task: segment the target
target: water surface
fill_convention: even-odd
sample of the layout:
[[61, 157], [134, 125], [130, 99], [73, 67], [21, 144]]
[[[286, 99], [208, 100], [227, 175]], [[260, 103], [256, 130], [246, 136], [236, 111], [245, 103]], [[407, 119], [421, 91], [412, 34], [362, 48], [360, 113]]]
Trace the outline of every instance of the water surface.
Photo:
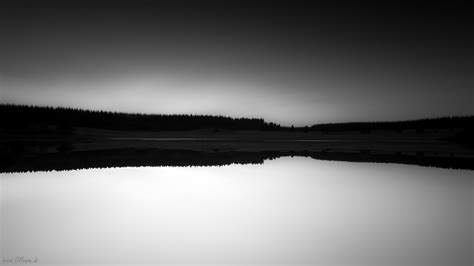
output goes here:
[[403, 165], [379, 164], [320, 161], [302, 157], [283, 157], [260, 165], [231, 165], [220, 167], [146, 167], [78, 170], [72, 171], [1, 174], [1, 258], [6, 259], [17, 257], [36, 258], [42, 264], [136, 264], [140, 263], [161, 264], [183, 263], [196, 264], [228, 263], [239, 264], [293, 264], [300, 263], [329, 265], [473, 265], [474, 171], [452, 170]]

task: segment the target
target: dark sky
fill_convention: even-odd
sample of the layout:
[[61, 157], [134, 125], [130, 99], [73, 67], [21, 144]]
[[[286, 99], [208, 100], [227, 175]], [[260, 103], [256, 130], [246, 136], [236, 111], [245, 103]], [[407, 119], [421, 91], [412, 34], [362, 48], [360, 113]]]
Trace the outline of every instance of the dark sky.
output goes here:
[[452, 115], [474, 115], [473, 68], [473, 9], [471, 1], [407, 1], [402, 4], [394, 1], [331, 1], [315, 4], [310, 1], [168, 1], [112, 1], [108, 2], [90, 1], [2, 1], [0, 7], [0, 102], [74, 107], [131, 112], [219, 114], [237, 117], [258, 117], [284, 124], [300, 125], [326, 122], [396, 120]]

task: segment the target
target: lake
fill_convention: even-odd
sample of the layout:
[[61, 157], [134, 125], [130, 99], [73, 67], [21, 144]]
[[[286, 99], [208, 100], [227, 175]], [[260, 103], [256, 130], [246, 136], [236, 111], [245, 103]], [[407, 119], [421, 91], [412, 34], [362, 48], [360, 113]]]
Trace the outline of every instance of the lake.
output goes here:
[[0, 174], [1, 226], [1, 258], [5, 264], [147, 264], [263, 264], [368, 265], [472, 265], [474, 261], [474, 171], [442, 169], [409, 165], [324, 161], [301, 157], [282, 157], [259, 164], [194, 167], [134, 167]]

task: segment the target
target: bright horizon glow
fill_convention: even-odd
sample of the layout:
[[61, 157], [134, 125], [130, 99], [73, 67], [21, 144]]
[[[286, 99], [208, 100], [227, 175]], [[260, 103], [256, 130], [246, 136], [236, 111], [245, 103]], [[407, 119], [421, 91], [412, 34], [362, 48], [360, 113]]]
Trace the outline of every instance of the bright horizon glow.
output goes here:
[[0, 43], [0, 102], [48, 106], [57, 106], [131, 113], [200, 114], [261, 118], [278, 124], [299, 126], [326, 123], [377, 121], [396, 121], [448, 116], [474, 115], [472, 67], [471, 15], [465, 3], [446, 5], [427, 3], [394, 5], [383, 1], [364, 3], [295, 3], [291, 1], [274, 3], [238, 1], [201, 1], [197, 4], [171, 1], [115, 1], [111, 3], [99, 1], [51, 1], [27, 4], [13, 1], [1, 6], [0, 27], [3, 32]]
[[[301, 93], [284, 90], [288, 84], [274, 84], [266, 83], [256, 80], [252, 81], [239, 79], [224, 78], [204, 79], [203, 77], [190, 75], [185, 78], [167, 73], [148, 74], [130, 74], [122, 76], [113, 76], [109, 78], [93, 79], [87, 81], [79, 80], [55, 80], [48, 82], [3, 81], [0, 87], [9, 89], [1, 91], [1, 103], [73, 108], [97, 111], [105, 111], [129, 113], [160, 114], [218, 115], [236, 118], [262, 118], [267, 122], [272, 122], [286, 126], [308, 126], [324, 123], [390, 121], [413, 120], [418, 119], [462, 115], [472, 115], [472, 113], [459, 111], [460, 112], [447, 113], [441, 110], [435, 113], [425, 114], [422, 110], [409, 116], [393, 114], [373, 114], [361, 117], [359, 112], [352, 112], [351, 109], [358, 110], [365, 109], [356, 102], [337, 102], [337, 98], [320, 95], [316, 92]], [[396, 109], [399, 108], [393, 103], [384, 107]], [[37, 93], [32, 93], [32, 88], [41, 92], [41, 97], [37, 97]], [[368, 108], [372, 109], [378, 105], [374, 103]]]
[[[184, 114], [207, 115], [219, 115], [237, 118], [243, 117], [250, 118], [262, 118], [266, 121], [289, 126], [293, 125], [298, 126], [310, 125], [318, 121], [324, 121], [322, 117], [333, 109], [327, 104], [323, 102], [312, 101], [307, 95], [288, 93], [284, 92], [284, 88], [276, 84], [270, 85], [256, 81], [216, 78], [209, 80], [201, 77], [191, 76], [184, 78], [175, 75], [155, 73], [157, 74], [136, 74], [84, 81], [72, 80], [64, 81], [58, 80], [40, 83], [17, 81], [10, 82], [6, 85], [9, 89], [2, 92], [2, 102], [7, 103], [84, 109], [91, 110], [133, 113], [156, 114]], [[33, 87], [42, 93], [40, 98], [31, 93]], [[296, 113], [306, 114], [306, 117], [296, 117]]]

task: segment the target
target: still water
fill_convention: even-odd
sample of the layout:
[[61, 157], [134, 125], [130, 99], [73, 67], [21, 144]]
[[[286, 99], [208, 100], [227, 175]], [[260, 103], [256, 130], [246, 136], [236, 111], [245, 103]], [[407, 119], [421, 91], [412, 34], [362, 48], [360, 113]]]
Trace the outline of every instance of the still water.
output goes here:
[[474, 205], [474, 171], [442, 169], [402, 165], [322, 161], [299, 157], [284, 157], [258, 165], [232, 165], [220, 167], [151, 167], [79, 170], [75, 171], [1, 174], [0, 185], [1, 258], [6, 265], [19, 256], [39, 264], [171, 264], [175, 263], [194, 264], [230, 263], [235, 264], [295, 264], [300, 263], [320, 265], [473, 265]]

